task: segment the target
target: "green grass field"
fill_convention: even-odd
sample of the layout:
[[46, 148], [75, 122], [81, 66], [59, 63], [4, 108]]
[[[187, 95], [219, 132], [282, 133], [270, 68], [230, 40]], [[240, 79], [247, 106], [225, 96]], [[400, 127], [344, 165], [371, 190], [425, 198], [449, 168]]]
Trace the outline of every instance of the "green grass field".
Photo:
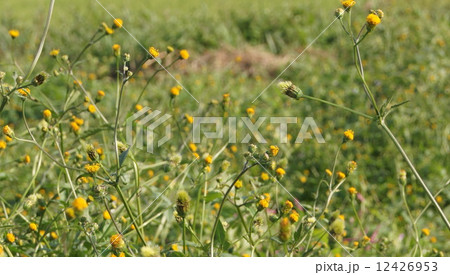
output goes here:
[[[312, 1], [212, 1], [98, 1], [56, 1], [50, 26], [41, 55], [32, 73], [27, 76], [39, 45], [51, 1], [16, 0], [3, 2], [0, 14], [0, 72], [6, 72], [2, 79], [0, 123], [4, 133], [0, 137], [0, 256], [261, 256], [448, 256], [450, 231], [442, 216], [449, 217], [450, 143], [450, 82], [449, 1], [359, 1], [342, 17], [342, 24], [356, 36], [369, 28], [366, 18], [371, 10], [383, 9], [385, 16], [358, 46], [360, 62], [354, 52], [354, 44], [335, 16], [335, 9], [342, 7], [340, 0]], [[260, 144], [252, 134], [249, 143], [230, 143], [228, 138], [206, 139], [194, 144], [192, 117], [219, 117], [227, 126], [230, 117], [249, 117], [254, 123], [260, 117], [298, 117], [298, 123], [288, 125], [288, 143], [281, 143], [278, 125], [265, 122], [259, 129], [268, 143]], [[172, 116], [164, 125], [170, 125], [172, 139], [151, 153], [127, 144], [126, 119], [144, 106]], [[307, 138], [302, 144], [294, 142], [306, 117], [313, 118], [325, 140], [323, 144]], [[291, 81], [306, 95], [297, 101], [281, 93], [277, 85], [279, 81]], [[106, 9], [115, 17], [123, 19], [123, 27], [106, 36], [102, 21], [110, 28], [114, 20]], [[168, 67], [169, 74], [146, 53], [150, 46], [159, 50], [158, 62]], [[41, 72], [46, 72], [47, 80], [34, 86], [29, 83]], [[240, 121], [236, 139], [240, 141], [249, 133]], [[125, 52], [131, 55], [125, 66], [134, 74], [129, 80], [123, 70]], [[422, 185], [427, 186], [443, 214], [439, 214]], [[417, 177], [401, 153], [403, 149], [424, 182]], [[354, 113], [316, 101], [318, 99], [352, 109]], [[96, 31], [100, 39], [82, 52]], [[354, 130], [354, 139], [343, 141], [347, 129]], [[364, 68], [364, 83], [355, 68], [355, 64]], [[21, 34], [12, 40], [8, 30], [18, 29]], [[189, 59], [179, 58], [182, 48], [189, 52]], [[178, 95], [171, 94], [171, 88], [183, 85]], [[90, 174], [85, 165], [96, 165], [98, 170]], [[119, 44], [121, 54], [114, 55], [113, 44]], [[155, 130], [159, 137], [164, 135], [164, 126]], [[357, 162], [357, 170], [348, 169], [351, 161]], [[383, 123], [389, 127], [395, 138], [389, 137]], [[53, 49], [60, 49], [56, 58], [49, 54]], [[98, 97], [98, 90], [104, 91], [104, 97]], [[367, 88], [374, 99], [367, 98]], [[393, 110], [387, 117], [383, 110]], [[14, 133], [5, 131], [6, 124]], [[357, 194], [348, 191], [353, 186]]]

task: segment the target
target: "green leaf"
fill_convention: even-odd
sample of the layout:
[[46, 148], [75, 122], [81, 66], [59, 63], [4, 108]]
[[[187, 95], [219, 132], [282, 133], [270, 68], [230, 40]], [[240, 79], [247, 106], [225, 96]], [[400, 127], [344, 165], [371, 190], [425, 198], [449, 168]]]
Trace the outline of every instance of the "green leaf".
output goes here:
[[130, 148], [128, 148], [128, 149], [120, 154], [119, 159], [119, 167], [121, 167], [127, 156]]
[[226, 234], [225, 230], [221, 221], [219, 219], [216, 231], [214, 238], [215, 243], [221, 248], [224, 248], [224, 246], [226, 243]]
[[217, 191], [212, 191], [214, 192], [209, 192], [204, 198], [205, 202], [207, 202], [207, 203], [219, 198], [220, 198], [224, 195], [222, 193]]

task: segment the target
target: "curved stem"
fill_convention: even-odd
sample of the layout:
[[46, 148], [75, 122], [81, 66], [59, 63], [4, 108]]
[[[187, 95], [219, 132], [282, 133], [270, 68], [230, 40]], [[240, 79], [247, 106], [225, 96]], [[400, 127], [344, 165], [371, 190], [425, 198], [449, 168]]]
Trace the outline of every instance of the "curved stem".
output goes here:
[[214, 240], [215, 234], [220, 217], [221, 211], [222, 213], [223, 206], [228, 196], [235, 184], [239, 179], [242, 175], [243, 175], [250, 169], [256, 165], [257, 164], [252, 164], [251, 166], [247, 166], [246, 162], [243, 169], [238, 175], [229, 187], [224, 195], [224, 196], [221, 202], [219, 209], [217, 213], [217, 216], [214, 223], [210, 240], [210, 253], [211, 257], [214, 257]]
[[416, 244], [413, 251], [411, 256], [414, 257], [416, 252], [417, 247], [419, 247], [420, 258], [421, 256], [422, 258], [422, 251], [419, 238], [419, 234], [416, 223], [415, 224], [414, 219], [411, 212], [406, 199], [405, 188], [406, 187], [402, 185], [401, 188], [401, 193], [403, 202], [406, 209], [409, 217], [411, 221], [411, 225], [413, 228], [415, 236], [414, 237]]
[[28, 79], [32, 73], [39, 59], [43, 49], [48, 32], [50, 25], [53, 10], [54, 6], [55, 0], [51, 0], [50, 3], [49, 9], [46, 21], [44, 28], [44, 30], [38, 49], [36, 53], [33, 61], [26, 76], [25, 76], [24, 80]]

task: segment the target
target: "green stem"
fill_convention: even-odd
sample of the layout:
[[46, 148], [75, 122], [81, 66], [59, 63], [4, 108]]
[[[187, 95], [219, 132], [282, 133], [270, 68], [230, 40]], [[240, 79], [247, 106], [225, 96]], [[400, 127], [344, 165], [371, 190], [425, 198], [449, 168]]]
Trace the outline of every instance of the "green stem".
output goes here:
[[131, 219], [136, 229], [138, 236], [142, 242], [143, 243], [145, 244], [145, 239], [142, 234], [140, 230], [138, 230], [138, 224], [137, 224], [128, 202], [125, 197], [119, 185], [116, 185], [115, 188], [119, 195], [122, 201], [123, 202], [127, 212]]
[[183, 220], [183, 253], [186, 257], [186, 222], [184, 217]]
[[24, 81], [29, 78], [33, 71], [39, 59], [43, 49], [48, 32], [50, 25], [53, 10], [54, 6], [55, 0], [51, 0], [50, 2], [49, 9], [47, 17], [44, 28], [44, 30], [39, 46], [32, 63], [27, 74], [24, 79]]
[[406, 187], [402, 185], [401, 188], [401, 193], [403, 202], [406, 209], [411, 222], [411, 225], [413, 228], [415, 236], [415, 240], [416, 244], [413, 251], [411, 256], [414, 257], [416, 252], [417, 247], [419, 247], [420, 258], [421, 256], [422, 258], [422, 251], [420, 243], [419, 234], [416, 223], [415, 224], [414, 219], [411, 212], [406, 199], [405, 188]]
[[211, 257], [214, 257], [214, 240], [215, 234], [220, 217], [221, 211], [222, 213], [223, 206], [228, 196], [235, 184], [239, 179], [239, 178], [243, 175], [250, 169], [256, 165], [257, 164], [253, 164], [249, 166], [248, 167], [246, 162], [243, 169], [238, 175], [229, 187], [224, 195], [224, 196], [221, 202], [214, 224], [210, 240], [210, 253]]
[[363, 236], [366, 236], [366, 233], [363, 226], [356, 209], [355, 205], [354, 201], [355, 202], [354, 196], [352, 194], [351, 202], [352, 206], [355, 216], [355, 217], [360, 228], [363, 234]]
[[305, 96], [304, 94], [300, 96], [300, 98], [304, 98], [312, 100], [326, 104], [343, 110], [347, 111], [372, 120], [375, 119], [371, 116], [358, 111], [352, 109], [347, 107], [330, 102], [322, 99], [306, 95]]
[[450, 224], [445, 214], [435, 199], [433, 195], [419, 174], [404, 150], [396, 138], [385, 123], [383, 119], [380, 124], [382, 128], [387, 134], [397, 148], [410, 168], [417, 179], [422, 186], [431, 202], [432, 202], [439, 214], [449, 230], [450, 230]]

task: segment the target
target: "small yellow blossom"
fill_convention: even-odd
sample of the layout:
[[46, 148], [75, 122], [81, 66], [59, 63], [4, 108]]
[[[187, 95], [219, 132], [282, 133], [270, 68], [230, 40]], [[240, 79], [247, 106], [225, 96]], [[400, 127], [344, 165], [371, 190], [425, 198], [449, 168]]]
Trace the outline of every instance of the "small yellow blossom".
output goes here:
[[238, 180], [237, 182], [236, 180], [235, 187], [237, 189], [238, 189], [242, 188], [243, 184], [242, 180]]
[[204, 159], [205, 163], [207, 164], [211, 164], [213, 161], [213, 159], [211, 155], [207, 155]]
[[297, 211], [293, 210], [292, 211], [290, 215], [289, 216], [289, 221], [290, 219], [291, 223], [294, 223], [298, 221], [299, 219], [299, 215]]
[[355, 187], [350, 187], [348, 190], [348, 192], [352, 195], [354, 195], [358, 193]]
[[38, 227], [36, 223], [31, 223], [29, 224], [29, 228], [32, 232], [33, 231], [37, 232]]
[[66, 216], [70, 219], [74, 219], [75, 217], [75, 212], [73, 208], [67, 208], [65, 211]]
[[88, 111], [93, 114], [94, 113], [96, 112], [96, 107], [92, 104], [91, 103], [88, 107]]
[[249, 117], [250, 116], [251, 117], [252, 116], [256, 113], [255, 112], [254, 108], [250, 107], [246, 109], [246, 111]]
[[171, 247], [172, 250], [174, 251], [178, 251], [178, 245], [176, 244], [172, 244]]
[[337, 174], [337, 178], [340, 180], [342, 180], [346, 178], [346, 177], [345, 173], [344, 173], [340, 171], [339, 171], [335, 174]]
[[194, 120], [193, 116], [191, 116], [187, 114], [184, 115], [186, 120], [189, 124], [192, 124]]
[[345, 131], [344, 134], [344, 140], [347, 141], [352, 141], [354, 138], [354, 131], [350, 129], [349, 129]]
[[85, 167], [84, 167], [87, 172], [93, 174], [97, 172], [100, 168], [100, 164], [99, 163], [96, 163], [92, 164], [86, 164]]
[[29, 163], [31, 162], [31, 159], [29, 155], [25, 155], [24, 160], [23, 158], [24, 163], [28, 164]]
[[73, 201], [72, 206], [78, 211], [82, 211], [88, 207], [88, 205], [85, 199], [81, 197], [78, 197]]
[[366, 17], [366, 21], [369, 27], [372, 28], [381, 23], [381, 20], [379, 16], [375, 14], [371, 13]]
[[269, 149], [270, 149], [271, 154], [273, 157], [277, 156], [279, 151], [279, 147], [277, 146], [271, 145]]
[[50, 51], [49, 55], [53, 57], [55, 57], [59, 54], [60, 50], [58, 49], [54, 49]]
[[286, 200], [285, 204], [285, 208], [289, 209], [289, 210], [293, 208], [293, 203], [291, 201], [287, 200]]
[[171, 96], [173, 96], [174, 97], [179, 95], [180, 91], [181, 90], [179, 86], [175, 86], [170, 89]]
[[280, 177], [285, 175], [286, 173], [284, 169], [280, 167], [275, 170], [277, 171], [275, 171], [278, 176], [280, 176]]
[[10, 31], [8, 32], [12, 39], [13, 39], [17, 38], [20, 34], [20, 33], [19, 31], [15, 29], [10, 29], [12, 30], [8, 30]]
[[189, 146], [189, 148], [192, 152], [196, 152], [197, 150], [197, 146], [193, 143], [189, 143], [188, 148]]
[[106, 209], [103, 213], [103, 218], [106, 220], [111, 220], [111, 218], [110, 214]]
[[56, 232], [51, 232], [50, 234], [51, 238], [55, 240], [58, 239], [58, 236]]
[[50, 110], [47, 109], [43, 111], [43, 114], [44, 118], [49, 119], [51, 118], [52, 114]]
[[73, 131], [73, 132], [77, 133], [80, 129], [80, 126], [75, 122], [71, 122], [70, 124], [71, 128]]
[[6, 236], [7, 241], [11, 243], [14, 243], [16, 239], [15, 235], [12, 233], [7, 233]]
[[268, 179], [270, 178], [268, 173], [264, 172], [262, 172], [260, 177], [262, 177], [260, 178], [264, 181], [270, 180]]
[[120, 51], [121, 47], [119, 44], [114, 44], [112, 47], [115, 56], [119, 56], [120, 55]]
[[265, 199], [261, 199], [258, 203], [258, 208], [260, 209], [264, 209], [268, 207], [269, 205], [269, 201], [268, 201]]
[[358, 247], [359, 246], [359, 242], [358, 241], [354, 241], [353, 244], [354, 247]]
[[29, 95], [30, 93], [30, 89], [28, 88], [22, 88], [24, 89], [19, 89], [17, 90], [19, 94], [25, 97]]
[[114, 19], [113, 24], [113, 28], [122, 28], [123, 24], [123, 20], [119, 18], [115, 18], [117, 19]]
[[151, 58], [155, 58], [159, 56], [159, 51], [155, 48], [153, 46], [149, 48], [148, 52], [150, 53], [151, 57]]
[[7, 144], [4, 140], [0, 140], [0, 149], [5, 149], [7, 145]]
[[186, 60], [190, 57], [189, 53], [186, 49], [182, 49], [181, 51], [180, 49], [180, 58]]
[[346, 10], [348, 8], [349, 9], [355, 5], [356, 3], [355, 1], [351, 0], [341, 0], [341, 3]]
[[422, 231], [423, 235], [428, 236], [430, 235], [430, 229], [426, 228], [424, 228], [420, 231]]
[[111, 246], [115, 249], [117, 249], [124, 248], [122, 247], [126, 244], [124, 242], [121, 234], [115, 234], [111, 236], [110, 241]]

